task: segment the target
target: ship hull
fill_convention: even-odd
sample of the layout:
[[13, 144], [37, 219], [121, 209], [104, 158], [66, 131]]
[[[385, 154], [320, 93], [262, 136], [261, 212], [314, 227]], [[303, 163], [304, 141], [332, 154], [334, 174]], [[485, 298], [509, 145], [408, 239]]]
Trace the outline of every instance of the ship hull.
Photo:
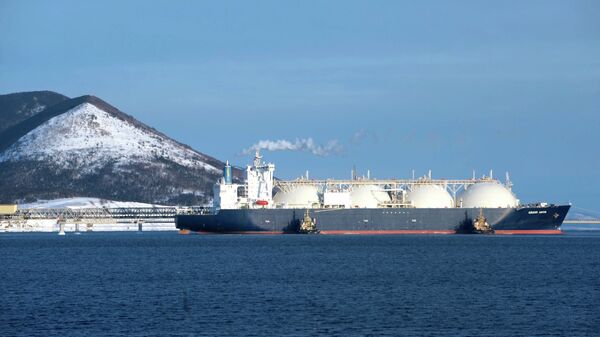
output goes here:
[[[356, 208], [354, 209], [309, 209], [310, 217], [315, 220], [317, 229], [322, 234], [454, 234], [462, 222], [475, 220], [480, 214], [480, 208], [384, 208], [366, 209]], [[177, 215], [176, 220], [176, 227], [183, 231], [191, 231], [203, 233], [260, 234], [298, 233], [301, 220], [304, 216], [306, 209], [236, 209], [234, 210], [221, 210], [215, 214], [203, 215]], [[569, 205], [559, 205], [557, 206], [509, 208], [483, 208], [483, 215], [496, 234], [561, 234], [560, 227], [570, 207]]]

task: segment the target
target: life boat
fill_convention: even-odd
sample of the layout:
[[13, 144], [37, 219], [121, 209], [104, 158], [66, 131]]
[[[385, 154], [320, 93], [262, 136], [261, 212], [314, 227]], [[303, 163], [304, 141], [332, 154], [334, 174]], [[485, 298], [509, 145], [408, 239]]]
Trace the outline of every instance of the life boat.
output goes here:
[[264, 206], [268, 205], [268, 201], [264, 200], [258, 200], [254, 203], [257, 205]]

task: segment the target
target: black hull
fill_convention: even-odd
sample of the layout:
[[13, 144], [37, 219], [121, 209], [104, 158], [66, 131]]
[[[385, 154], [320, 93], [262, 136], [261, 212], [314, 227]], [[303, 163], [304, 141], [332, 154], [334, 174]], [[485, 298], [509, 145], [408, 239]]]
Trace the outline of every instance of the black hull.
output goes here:
[[[481, 209], [477, 208], [387, 208], [365, 209], [309, 209], [310, 216], [316, 220], [316, 225], [321, 234], [453, 234], [464, 221], [471, 221], [479, 216]], [[205, 215], [178, 215], [175, 220], [178, 230], [215, 233], [297, 233], [306, 209], [236, 209], [234, 210], [220, 210], [217, 214]], [[561, 225], [570, 207], [568, 204], [557, 206], [510, 208], [483, 208], [483, 214], [497, 234], [559, 234]]]

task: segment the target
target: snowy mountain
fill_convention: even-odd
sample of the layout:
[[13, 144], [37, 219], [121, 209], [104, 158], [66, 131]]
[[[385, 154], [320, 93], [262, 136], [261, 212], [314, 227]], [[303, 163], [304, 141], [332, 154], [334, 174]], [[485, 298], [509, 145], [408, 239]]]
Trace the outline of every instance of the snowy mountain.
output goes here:
[[[94, 96], [83, 96], [78, 98], [63, 100], [56, 104], [42, 109], [32, 116], [0, 133], [0, 202], [4, 202], [84, 196], [115, 200], [134, 201], [155, 204], [197, 204], [209, 202], [212, 196], [212, 184], [220, 176], [224, 163], [190, 148], [143, 124]], [[241, 177], [241, 171], [234, 169], [234, 176]]]
[[167, 137], [139, 128], [132, 124], [127, 123], [90, 103], [85, 102], [61, 115], [54, 117], [25, 135], [0, 155], [0, 161], [18, 161], [23, 160], [46, 161], [53, 161], [61, 168], [66, 169], [73, 168], [81, 170], [82, 174], [97, 172], [107, 162], [112, 161], [118, 171], [132, 162], [151, 164], [158, 158], [178, 164], [185, 167], [200, 168], [217, 175], [221, 169], [206, 162], [206, 158], [189, 148], [183, 147]]

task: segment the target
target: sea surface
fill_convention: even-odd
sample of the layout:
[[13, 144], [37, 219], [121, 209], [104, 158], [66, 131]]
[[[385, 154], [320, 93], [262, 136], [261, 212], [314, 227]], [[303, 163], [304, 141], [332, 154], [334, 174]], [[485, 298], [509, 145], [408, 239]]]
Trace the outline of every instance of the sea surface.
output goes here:
[[59, 236], [55, 234], [0, 234], [0, 336], [197, 336], [371, 335], [438, 336], [600, 336], [600, 236], [588, 231], [559, 236], [330, 236], [308, 235], [252, 236], [224, 235], [185, 235], [146, 232], [142, 233], [88, 233]]

